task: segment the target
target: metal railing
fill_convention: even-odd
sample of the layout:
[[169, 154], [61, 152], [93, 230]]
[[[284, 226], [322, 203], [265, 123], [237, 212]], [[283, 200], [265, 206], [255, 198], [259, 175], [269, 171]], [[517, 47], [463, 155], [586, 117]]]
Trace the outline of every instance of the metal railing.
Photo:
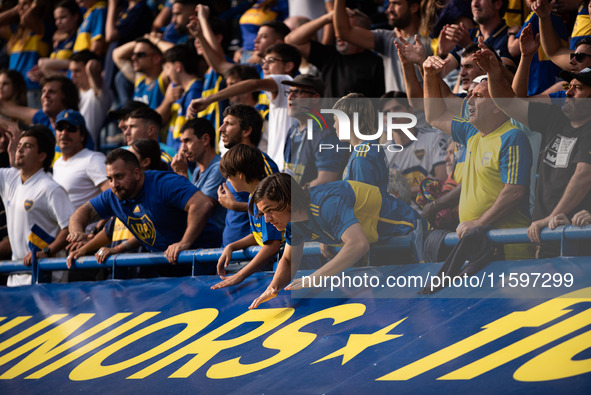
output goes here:
[[[105, 264], [99, 264], [93, 255], [85, 256], [76, 260], [73, 267], [79, 269], [113, 268], [112, 273], [116, 272], [115, 267], [130, 267], [169, 264], [164, 253], [129, 253], [112, 255], [108, 258]], [[561, 246], [561, 255], [571, 255], [576, 254], [577, 241], [584, 239], [591, 239], [591, 225], [583, 227], [576, 227], [568, 225], [559, 227], [553, 230], [547, 229], [542, 230], [540, 238], [544, 241], [559, 241]], [[20, 261], [0, 261], [0, 273], [24, 272], [33, 270], [33, 277], [37, 279], [39, 271], [67, 270], [66, 258], [45, 258], [31, 266], [26, 266]], [[182, 251], [179, 255], [178, 264], [192, 265], [192, 275], [200, 275], [200, 263], [217, 262], [224, 249], [221, 248]], [[494, 243], [505, 244], [528, 243], [527, 228], [517, 228], [513, 229], [498, 229], [489, 231], [487, 235]], [[412, 249], [411, 235], [394, 237], [386, 246], [380, 246], [395, 251]], [[262, 247], [250, 247], [244, 250], [233, 252], [232, 261], [244, 261], [252, 259]], [[306, 243], [304, 250], [304, 255], [320, 255], [320, 243]], [[444, 243], [448, 246], [454, 246], [459, 241], [456, 233], [450, 233], [445, 238]]]

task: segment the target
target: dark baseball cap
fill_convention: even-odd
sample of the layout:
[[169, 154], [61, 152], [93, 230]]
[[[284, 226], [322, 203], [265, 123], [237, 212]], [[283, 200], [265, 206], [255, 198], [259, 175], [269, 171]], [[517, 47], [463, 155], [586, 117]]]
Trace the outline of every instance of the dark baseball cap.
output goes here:
[[113, 119], [122, 119], [127, 117], [129, 113], [137, 109], [145, 107], [149, 107], [148, 105], [142, 102], [136, 101], [128, 101], [125, 105], [120, 108], [116, 110], [112, 110], [108, 112], [108, 116]]
[[306, 88], [310, 88], [322, 96], [325, 88], [323, 82], [319, 79], [310, 74], [301, 74], [297, 76], [292, 80], [285, 80], [281, 83], [285, 85]]
[[591, 87], [591, 68], [587, 67], [582, 70], [578, 73], [574, 73], [569, 71], [564, 70], [560, 72], [560, 77], [564, 79], [565, 81], [570, 82], [574, 79], [576, 79], [586, 85]]

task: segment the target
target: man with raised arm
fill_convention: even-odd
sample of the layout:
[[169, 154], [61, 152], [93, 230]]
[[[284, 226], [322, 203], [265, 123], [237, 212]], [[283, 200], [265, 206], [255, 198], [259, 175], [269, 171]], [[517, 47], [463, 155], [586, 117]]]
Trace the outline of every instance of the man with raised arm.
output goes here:
[[[448, 61], [435, 56], [427, 58], [423, 66], [425, 74], [424, 94], [426, 119], [433, 126], [451, 135], [455, 141], [467, 146], [459, 208], [460, 223], [455, 231], [461, 239], [469, 230], [478, 226], [491, 226], [502, 229], [527, 227], [530, 222], [528, 200], [528, 195], [532, 157], [530, 145], [524, 133], [512, 125], [508, 116], [495, 106], [490, 97], [486, 81], [480, 82], [474, 89], [471, 97], [468, 101], [468, 118], [455, 117], [446, 108], [441, 96], [438, 74]], [[507, 259], [526, 259], [532, 256], [528, 244], [524, 245], [505, 245], [505, 254]], [[494, 61], [502, 68], [501, 64], [495, 57]]]
[[[395, 31], [380, 29], [369, 30], [358, 26], [352, 26], [349, 21], [349, 16], [345, 7], [346, 0], [334, 0], [334, 17], [333, 21], [336, 35], [339, 39], [366, 49], [379, 53], [382, 57], [385, 75], [385, 91], [405, 91], [402, 66], [398, 56], [398, 52], [394, 44], [396, 36]], [[386, 12], [389, 24], [395, 28], [402, 37], [413, 43], [418, 32], [420, 24], [420, 2], [416, 0], [390, 0]], [[428, 39], [419, 36], [424, 46], [429, 49]]]
[[591, 98], [591, 68], [584, 69], [577, 73], [562, 71], [560, 76], [570, 83], [562, 108], [548, 104], [531, 102], [517, 98], [506, 80], [501, 77], [501, 72], [499, 64], [491, 60], [492, 52], [483, 49], [477, 55], [477, 61], [489, 77], [489, 89], [492, 97], [499, 108], [508, 115], [542, 134], [545, 147], [541, 158], [532, 223], [528, 230], [530, 240], [540, 244], [539, 257], [555, 256], [559, 252], [556, 247], [541, 242], [540, 233], [543, 228], [547, 227], [553, 217], [560, 214], [571, 215], [591, 205], [591, 114], [589, 105]]
[[[342, 97], [349, 93], [360, 93], [367, 97], [377, 98], [385, 92], [383, 63], [378, 55], [362, 47], [337, 38], [336, 45], [324, 45], [315, 40], [318, 31], [326, 26], [332, 26], [333, 13], [331, 12], [298, 27], [285, 38], [286, 43], [293, 45], [299, 50], [303, 58], [318, 68], [325, 83], [324, 97]], [[371, 22], [368, 16], [356, 9], [348, 12], [349, 19], [351, 25], [369, 29]]]

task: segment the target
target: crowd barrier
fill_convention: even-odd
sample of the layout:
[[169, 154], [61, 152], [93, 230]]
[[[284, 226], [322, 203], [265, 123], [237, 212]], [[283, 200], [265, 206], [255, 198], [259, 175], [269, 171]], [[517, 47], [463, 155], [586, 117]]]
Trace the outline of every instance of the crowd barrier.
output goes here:
[[[164, 253], [129, 253], [112, 255], [107, 260], [105, 264], [99, 264], [93, 255], [85, 256], [75, 260], [74, 267], [80, 269], [93, 269], [111, 267], [111, 274], [115, 277], [116, 267], [146, 266], [168, 264]], [[562, 256], [577, 255], [578, 241], [585, 239], [591, 240], [591, 225], [583, 227], [576, 227], [568, 225], [559, 227], [553, 230], [545, 229], [541, 232], [541, 240], [560, 242]], [[201, 249], [184, 251], [179, 254], [178, 264], [192, 264], [192, 275], [199, 275], [199, 264], [207, 262], [217, 262], [223, 251], [222, 247], [212, 249]], [[492, 242], [503, 244], [528, 243], [527, 228], [516, 228], [514, 229], [497, 229], [488, 231], [487, 235]], [[38, 278], [39, 271], [67, 270], [66, 258], [46, 258], [40, 260], [35, 266], [38, 272], [34, 274], [33, 278]], [[395, 251], [406, 251], [413, 247], [411, 240], [418, 235], [411, 235], [395, 237], [385, 246], [380, 247]], [[20, 272], [33, 270], [32, 267], [25, 266], [21, 261], [0, 261], [0, 273]], [[257, 254], [261, 247], [250, 247], [244, 250], [233, 252], [232, 261], [246, 261], [251, 259]], [[306, 243], [304, 250], [304, 256], [320, 255], [320, 243]], [[451, 233], [446, 236], [444, 241], [446, 246], [454, 246], [459, 241], [456, 233]]]

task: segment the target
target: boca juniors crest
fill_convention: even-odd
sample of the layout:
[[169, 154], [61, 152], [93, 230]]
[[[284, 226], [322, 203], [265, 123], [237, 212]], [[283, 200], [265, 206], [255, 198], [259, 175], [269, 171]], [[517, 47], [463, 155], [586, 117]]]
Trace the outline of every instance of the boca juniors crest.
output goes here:
[[25, 200], [24, 203], [24, 207], [27, 212], [33, 207], [34, 202], [31, 200]]
[[156, 233], [155, 228], [153, 223], [148, 216], [145, 214], [139, 218], [133, 217], [128, 217], [127, 222], [128, 227], [134, 235], [143, 242], [149, 245], [153, 246], [155, 242], [156, 237]]

